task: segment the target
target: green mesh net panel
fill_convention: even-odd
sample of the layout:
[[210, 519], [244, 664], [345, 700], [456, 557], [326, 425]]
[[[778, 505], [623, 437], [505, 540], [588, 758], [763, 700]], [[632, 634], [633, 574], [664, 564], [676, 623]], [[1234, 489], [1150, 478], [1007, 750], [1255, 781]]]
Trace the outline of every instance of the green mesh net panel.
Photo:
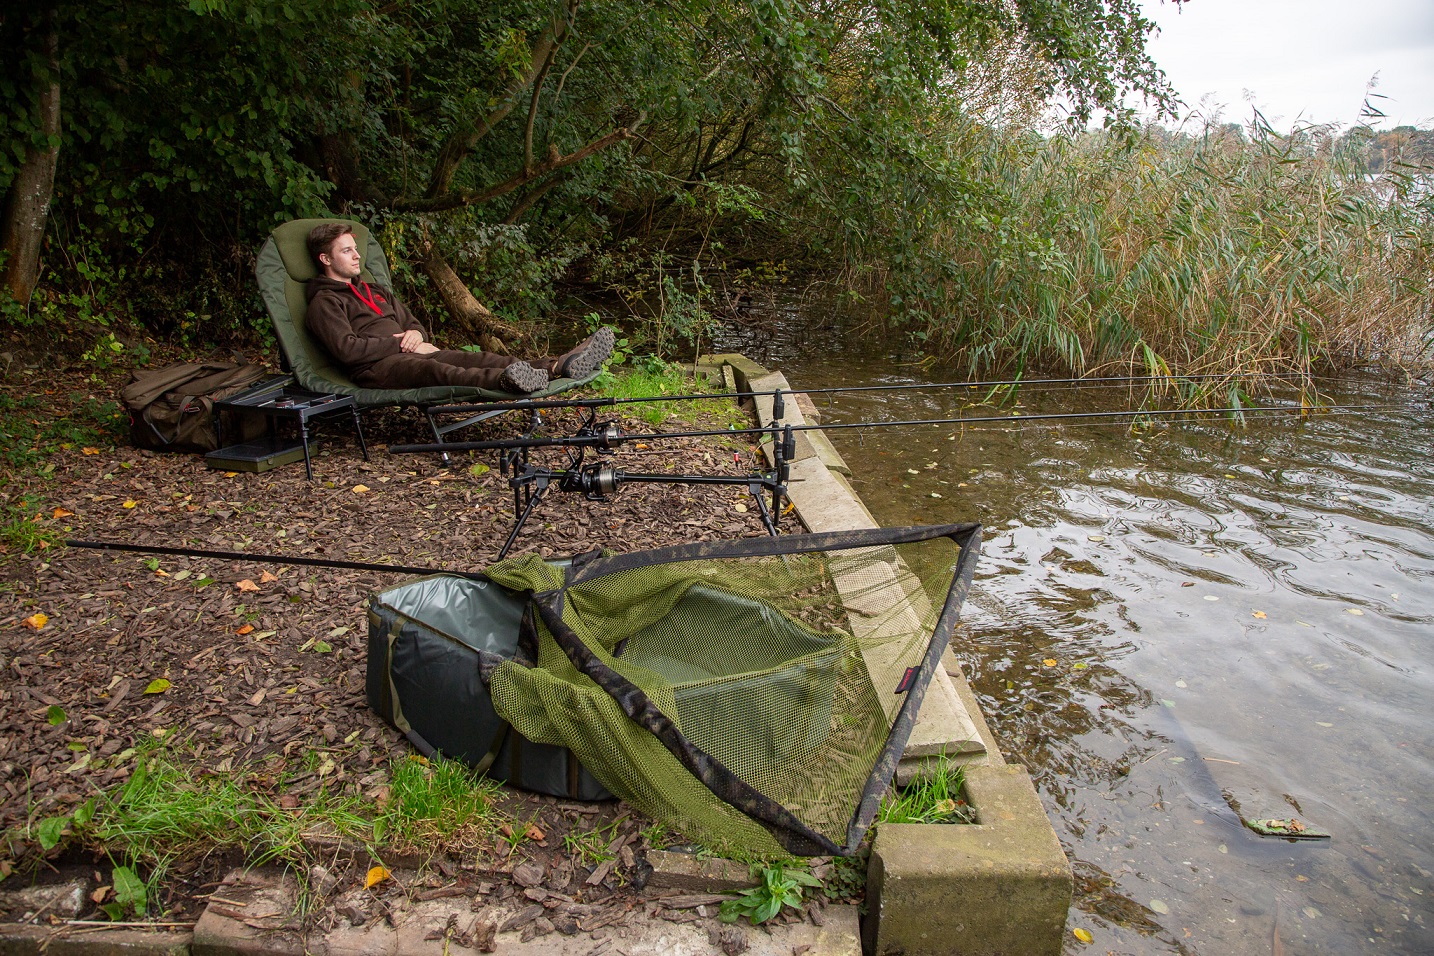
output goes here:
[[710, 846], [760, 853], [843, 854], [857, 849], [903, 752], [926, 688], [947, 645], [974, 571], [981, 527], [971, 525], [869, 530], [698, 544], [618, 556], [585, 556], [562, 568], [529, 558], [496, 564], [487, 577], [514, 592], [531, 592], [532, 646], [492, 668], [487, 684], [496, 713], [528, 741], [568, 748], [601, 784], [645, 813]]

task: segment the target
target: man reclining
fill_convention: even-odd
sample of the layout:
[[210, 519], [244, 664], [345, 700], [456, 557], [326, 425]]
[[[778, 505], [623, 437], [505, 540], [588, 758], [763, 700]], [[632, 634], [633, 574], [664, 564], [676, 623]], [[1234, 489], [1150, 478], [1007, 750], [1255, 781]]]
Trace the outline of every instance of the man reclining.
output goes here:
[[321, 274], [307, 282], [307, 329], [346, 369], [356, 384], [367, 388], [398, 389], [438, 386], [463, 386], [525, 394], [545, 389], [551, 377], [581, 378], [597, 370], [610, 355], [616, 339], [612, 329], [603, 327], [568, 353], [526, 361], [492, 353], [440, 349], [426, 341], [423, 326], [390, 290], [359, 280], [361, 261], [356, 239], [345, 223], [324, 223], [311, 230], [306, 245]]

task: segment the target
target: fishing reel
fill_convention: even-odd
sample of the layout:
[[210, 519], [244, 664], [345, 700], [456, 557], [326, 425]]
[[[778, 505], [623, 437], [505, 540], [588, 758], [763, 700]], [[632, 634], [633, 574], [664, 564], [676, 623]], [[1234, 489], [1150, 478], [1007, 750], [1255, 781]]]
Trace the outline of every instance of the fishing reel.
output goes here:
[[607, 462], [594, 462], [566, 472], [560, 477], [559, 488], [563, 492], [580, 493], [589, 501], [607, 502], [618, 491], [625, 474]]
[[626, 441], [626, 434], [615, 420], [599, 421], [594, 420], [583, 424], [575, 434], [576, 438], [594, 440], [585, 444], [596, 449], [600, 453], [609, 453]]

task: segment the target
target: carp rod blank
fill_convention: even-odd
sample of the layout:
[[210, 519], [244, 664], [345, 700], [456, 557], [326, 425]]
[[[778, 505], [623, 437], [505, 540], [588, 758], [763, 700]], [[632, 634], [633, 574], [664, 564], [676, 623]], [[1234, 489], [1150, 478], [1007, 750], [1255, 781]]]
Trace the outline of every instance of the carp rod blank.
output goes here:
[[[1404, 407], [1400, 405], [1373, 404], [1356, 406], [1231, 406], [1209, 409], [1163, 409], [968, 416], [949, 418], [864, 422], [809, 424], [773, 424], [788, 431], [823, 431], [868, 428], [1005, 423], [1024, 423], [1042, 421], [1098, 420], [1156, 418], [1167, 419], [1179, 416], [1224, 415], [1235, 416], [1297, 413], [1308, 416]], [[638, 434], [626, 434], [610, 429], [598, 433], [548, 437], [526, 437], [480, 441], [393, 445], [389, 450], [394, 453], [434, 453], [468, 451], [528, 449], [550, 447], [610, 447], [621, 442], [745, 435], [770, 435], [773, 425], [763, 427]]]
[[803, 394], [823, 394], [961, 388], [980, 389], [1067, 385], [1098, 385], [1110, 387], [1118, 383], [1141, 382], [1189, 382], [1212, 379], [1273, 378], [1284, 379], [1294, 377], [1296, 373], [1262, 373], [1252, 376], [1236, 376], [1219, 373], [1190, 375], [1158, 375], [994, 380], [969, 382], [907, 383], [859, 386], [838, 386], [800, 389], [790, 388], [749, 391], [697, 393], [664, 396], [521, 400], [502, 402], [432, 406], [430, 411], [436, 414], [461, 414], [479, 411], [492, 411], [608, 407], [628, 404], [726, 399], [743, 399], [764, 396]]

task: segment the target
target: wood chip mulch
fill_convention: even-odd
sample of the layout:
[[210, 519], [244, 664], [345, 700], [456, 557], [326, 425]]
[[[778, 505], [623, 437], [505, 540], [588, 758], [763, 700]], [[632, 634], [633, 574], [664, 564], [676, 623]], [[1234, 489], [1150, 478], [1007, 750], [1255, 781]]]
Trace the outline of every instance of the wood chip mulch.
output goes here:
[[[56, 545], [27, 553], [11, 545], [0, 558], [0, 832], [21, 833], [41, 817], [68, 812], [98, 791], [115, 789], [129, 776], [133, 762], [113, 760], [145, 739], [183, 740], [200, 773], [250, 772], [252, 784], [300, 801], [320, 788], [371, 798], [382, 790], [393, 758], [413, 752], [401, 735], [367, 708], [364, 692], [367, 598], [409, 575], [90, 550]], [[362, 461], [348, 421], [319, 426], [312, 484], [299, 462], [264, 474], [209, 471], [201, 456], [156, 454], [116, 443], [69, 447], [50, 455], [51, 474], [17, 468], [0, 489], [11, 514], [26, 493], [35, 525], [64, 538], [401, 564], [436, 569], [477, 570], [493, 561], [513, 521], [513, 497], [497, 468], [494, 456], [459, 455], [447, 469], [435, 457], [389, 454], [387, 445], [428, 440], [426, 426], [414, 412], [380, 411], [363, 417], [373, 460]], [[598, 548], [629, 551], [691, 541], [765, 534], [745, 488], [646, 484], [624, 487], [610, 504], [552, 490], [532, 516], [512, 553], [560, 557]], [[607, 825], [630, 811], [613, 803], [590, 808], [508, 790], [514, 818], [534, 821], [546, 838], [527, 845], [544, 878], [531, 886], [515, 877], [518, 860], [467, 861], [454, 872], [489, 883], [496, 896], [530, 894], [540, 908], [556, 894], [577, 898], [572, 887], [611, 894], [634, 877], [638, 821], [632, 817], [615, 830], [617, 863], [597, 879], [564, 849], [564, 832]], [[677, 440], [622, 447], [612, 461], [629, 472], [747, 474], [755, 470], [753, 446], [735, 440]], [[46, 376], [51, 390], [30, 415], [67, 416], [79, 402], [110, 399], [80, 378]], [[508, 437], [514, 433], [489, 422], [463, 437]], [[545, 434], [565, 435], [576, 421], [553, 414]], [[33, 396], [38, 390], [13, 376], [0, 389]], [[630, 433], [677, 429], [625, 420]], [[170, 903], [178, 913], [196, 911], [182, 891]], [[800, 531], [789, 515], [782, 531]]]

